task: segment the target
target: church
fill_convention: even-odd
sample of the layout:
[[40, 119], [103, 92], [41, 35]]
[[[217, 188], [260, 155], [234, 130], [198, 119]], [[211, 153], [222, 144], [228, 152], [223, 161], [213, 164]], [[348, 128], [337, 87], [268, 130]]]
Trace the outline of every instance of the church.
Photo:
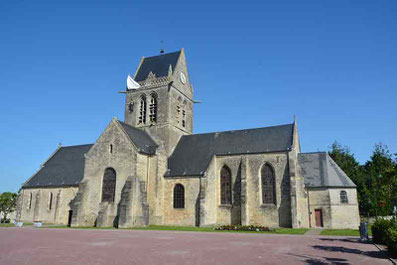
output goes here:
[[358, 228], [360, 220], [356, 190], [356, 186], [326, 152], [301, 153], [297, 122], [268, 127], [240, 130], [193, 134], [194, 91], [189, 77], [184, 49], [175, 52], [142, 58], [134, 75], [128, 76], [124, 107], [125, 115], [123, 121], [113, 118], [94, 144], [73, 146], [59, 146], [30, 178], [23, 184], [18, 198], [17, 217], [20, 221], [65, 224], [75, 227], [81, 226], [112, 227], [126, 228], [150, 225], [192, 226], [245, 225], [258, 225], [270, 227], [293, 227]]

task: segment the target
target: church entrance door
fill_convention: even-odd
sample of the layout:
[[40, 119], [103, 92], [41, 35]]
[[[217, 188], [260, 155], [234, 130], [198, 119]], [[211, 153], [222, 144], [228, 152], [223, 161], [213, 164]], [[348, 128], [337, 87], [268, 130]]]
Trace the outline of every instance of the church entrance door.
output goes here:
[[316, 227], [323, 227], [323, 219], [322, 210], [320, 209], [315, 209], [315, 219]]

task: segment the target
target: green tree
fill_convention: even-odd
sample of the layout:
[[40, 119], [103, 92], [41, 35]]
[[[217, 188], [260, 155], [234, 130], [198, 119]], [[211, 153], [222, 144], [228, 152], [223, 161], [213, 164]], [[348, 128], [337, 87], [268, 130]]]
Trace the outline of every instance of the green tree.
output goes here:
[[15, 210], [16, 202], [17, 198], [17, 194], [15, 193], [9, 192], [5, 192], [1, 194], [0, 195], [0, 212], [2, 212], [4, 213], [4, 217], [3, 222], [5, 222], [8, 214]]
[[331, 151], [327, 152], [339, 166], [351, 179], [357, 186], [357, 191], [360, 213], [362, 215], [368, 216], [389, 215], [393, 213], [393, 208], [397, 203], [397, 155], [392, 156], [386, 145], [380, 143], [376, 144], [371, 157], [364, 165], [360, 165], [355, 158], [348, 147], [342, 145], [335, 141], [331, 146]]
[[367, 188], [371, 193], [373, 198], [372, 201], [373, 209], [371, 209], [371, 215], [391, 215], [393, 212], [393, 208], [397, 202], [397, 195], [396, 191], [397, 187], [397, 170], [396, 161], [391, 154], [387, 146], [381, 143], [376, 144], [372, 155], [369, 161], [366, 162], [365, 169], [368, 180], [367, 181]]

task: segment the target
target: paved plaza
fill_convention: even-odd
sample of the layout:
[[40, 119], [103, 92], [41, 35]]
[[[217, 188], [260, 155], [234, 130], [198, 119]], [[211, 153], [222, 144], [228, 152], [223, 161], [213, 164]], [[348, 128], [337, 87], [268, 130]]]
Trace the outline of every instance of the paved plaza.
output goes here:
[[27, 228], [0, 228], [0, 264], [60, 264], [180, 264], [324, 264], [392, 264], [384, 253], [380, 252], [373, 244], [360, 243], [356, 237], [336, 237], [266, 234], [185, 232], [173, 231], [104, 230], [64, 229], [56, 229], [25, 227]]

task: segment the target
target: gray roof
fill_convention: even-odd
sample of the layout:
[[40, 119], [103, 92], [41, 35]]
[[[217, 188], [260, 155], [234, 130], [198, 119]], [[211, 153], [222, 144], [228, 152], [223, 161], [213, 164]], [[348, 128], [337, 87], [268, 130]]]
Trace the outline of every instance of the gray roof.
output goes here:
[[55, 152], [31, 178], [27, 182], [23, 184], [23, 188], [57, 186], [55, 187], [64, 186], [77, 186], [83, 178], [84, 174], [84, 165], [85, 159], [84, 154], [87, 153], [92, 146], [92, 143], [87, 145], [84, 145], [61, 147], [55, 151]]
[[305, 185], [310, 188], [311, 187], [356, 187], [356, 186], [337, 164], [333, 161], [331, 157], [325, 152], [317, 152], [315, 153], [302, 153], [298, 155], [298, 162], [301, 168], [304, 179]]
[[210, 163], [213, 156], [218, 155], [250, 154], [255, 153], [263, 153], [289, 150], [292, 146], [293, 130], [293, 124], [287, 124], [287, 125], [241, 130], [211, 133], [188, 135], [182, 136], [172, 155], [168, 160], [168, 171], [166, 176], [192, 176], [203, 175]]
[[155, 153], [158, 146], [154, 140], [144, 131], [135, 127], [129, 125], [123, 122], [119, 121], [118, 121], [121, 125], [131, 140], [136, 146], [137, 147], [139, 152], [142, 153], [150, 155], [156, 154]]
[[168, 76], [169, 66], [171, 65], [173, 72], [175, 69], [175, 67], [179, 58], [181, 51], [169, 53], [156, 56], [144, 58], [134, 78], [137, 82], [145, 80], [151, 71], [157, 77], [161, 77]]

